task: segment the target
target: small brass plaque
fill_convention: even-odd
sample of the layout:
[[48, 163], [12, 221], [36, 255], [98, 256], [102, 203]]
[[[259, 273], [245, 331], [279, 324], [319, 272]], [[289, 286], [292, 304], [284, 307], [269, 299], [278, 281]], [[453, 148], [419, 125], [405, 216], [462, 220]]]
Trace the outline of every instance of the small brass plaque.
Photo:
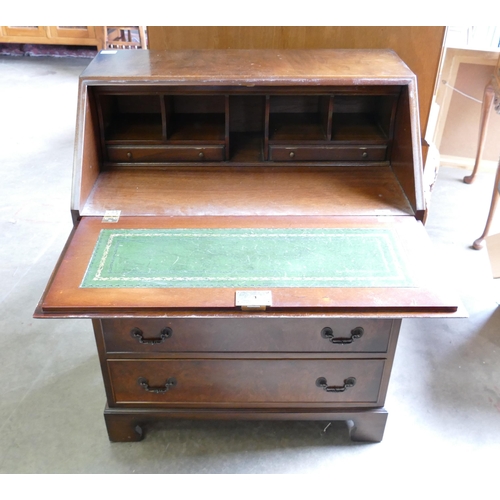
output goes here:
[[236, 291], [235, 299], [235, 303], [236, 307], [241, 306], [243, 310], [265, 310], [267, 306], [272, 306], [272, 291]]

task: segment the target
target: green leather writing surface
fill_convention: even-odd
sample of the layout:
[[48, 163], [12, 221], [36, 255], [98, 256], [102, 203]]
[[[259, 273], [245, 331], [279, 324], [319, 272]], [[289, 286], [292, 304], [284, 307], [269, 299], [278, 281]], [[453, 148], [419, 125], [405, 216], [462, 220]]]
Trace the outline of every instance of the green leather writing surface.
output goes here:
[[101, 231], [81, 287], [86, 288], [207, 288], [219, 287], [242, 288], [287, 287], [410, 287], [415, 286], [396, 237], [390, 229], [295, 229], [164, 229], [160, 230], [140, 229], [107, 229]]

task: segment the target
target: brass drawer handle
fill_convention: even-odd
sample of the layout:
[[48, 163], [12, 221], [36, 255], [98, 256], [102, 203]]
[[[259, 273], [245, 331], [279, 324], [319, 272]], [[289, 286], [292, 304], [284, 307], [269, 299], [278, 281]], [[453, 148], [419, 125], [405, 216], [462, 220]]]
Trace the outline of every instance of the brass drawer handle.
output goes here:
[[160, 387], [150, 387], [148, 380], [141, 376], [138, 380], [138, 384], [147, 392], [158, 394], [163, 394], [169, 391], [169, 390], [177, 385], [176, 379], [172, 377], [167, 380], [164, 386]]
[[325, 377], [321, 377], [316, 380], [316, 385], [321, 388], [328, 392], [343, 392], [347, 389], [353, 387], [356, 383], [356, 378], [352, 377], [349, 377], [344, 380], [344, 386], [329, 386]]
[[332, 328], [326, 327], [322, 329], [321, 334], [322, 337], [329, 340], [332, 344], [350, 344], [355, 340], [353, 339], [358, 339], [362, 337], [364, 330], [362, 327], [357, 327], [351, 330], [351, 336], [344, 338], [339, 337], [335, 339]]
[[153, 345], [163, 343], [164, 341], [172, 336], [172, 329], [167, 327], [162, 329], [160, 333], [160, 337], [156, 339], [145, 339], [142, 329], [136, 327], [132, 329], [130, 333], [133, 338], [137, 339], [140, 344]]

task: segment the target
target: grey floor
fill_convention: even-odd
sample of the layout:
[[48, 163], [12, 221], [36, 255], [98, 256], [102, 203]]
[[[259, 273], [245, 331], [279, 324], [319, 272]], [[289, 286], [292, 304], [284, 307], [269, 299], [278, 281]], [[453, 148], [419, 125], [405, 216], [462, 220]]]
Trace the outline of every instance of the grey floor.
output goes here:
[[69, 208], [78, 75], [88, 63], [89, 59], [12, 57], [2, 56], [0, 60], [0, 263], [0, 447], [0, 473], [255, 473], [322, 474], [325, 479], [354, 485], [382, 488], [387, 493], [396, 483], [391, 478], [406, 481], [406, 492], [434, 483], [448, 494], [454, 490], [486, 493], [480, 498], [494, 498], [498, 493], [498, 466], [500, 458], [500, 309], [498, 305], [498, 281], [492, 280], [487, 251], [473, 251], [469, 245], [481, 233], [489, 204], [493, 175], [483, 172], [473, 186], [461, 182], [465, 171], [457, 168], [441, 168], [433, 196], [427, 228], [439, 255], [450, 270], [450, 283], [456, 288], [470, 316], [466, 319], [405, 319], [386, 404], [390, 416], [382, 444], [352, 444], [345, 425], [313, 422], [204, 422], [182, 421], [152, 427], [142, 443], [109, 443], [102, 415], [105, 398], [90, 322], [85, 320], [33, 320], [32, 315], [71, 228]]

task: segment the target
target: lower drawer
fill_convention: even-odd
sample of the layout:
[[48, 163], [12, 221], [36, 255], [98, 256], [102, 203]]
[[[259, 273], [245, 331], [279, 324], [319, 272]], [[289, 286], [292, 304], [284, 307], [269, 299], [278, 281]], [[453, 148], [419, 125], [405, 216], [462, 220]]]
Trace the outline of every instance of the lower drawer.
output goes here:
[[186, 161], [191, 162], [216, 161], [224, 161], [225, 145], [214, 145], [206, 146], [202, 145], [194, 146], [173, 146], [128, 147], [124, 146], [108, 146], [107, 150], [109, 162], [126, 163], [149, 163]]
[[384, 161], [386, 158], [386, 151], [387, 147], [384, 145], [361, 146], [285, 146], [270, 145], [269, 150], [269, 159], [272, 161]]
[[234, 359], [120, 360], [116, 359], [107, 361], [110, 377], [114, 403], [169, 405], [241, 405], [319, 403], [337, 404], [366, 403], [374, 404], [378, 401], [384, 365], [384, 359], [327, 359], [311, 360]]
[[340, 318], [332, 319], [314, 318], [199, 318], [195, 319], [185, 318], [146, 319], [142, 318], [126, 319], [104, 319], [100, 321], [107, 353], [129, 352], [146, 353], [189, 352], [301, 352], [350, 353], [354, 352], [387, 353], [391, 332], [397, 334], [396, 327], [392, 319]]

